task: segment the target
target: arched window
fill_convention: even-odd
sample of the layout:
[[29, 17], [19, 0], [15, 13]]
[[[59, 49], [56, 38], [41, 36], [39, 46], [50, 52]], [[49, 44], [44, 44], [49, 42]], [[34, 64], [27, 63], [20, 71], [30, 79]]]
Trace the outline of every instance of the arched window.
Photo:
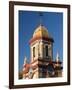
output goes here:
[[35, 47], [33, 47], [33, 57], [35, 57]]
[[45, 51], [46, 55], [47, 57], [48, 55], [48, 46], [46, 44], [45, 49], [46, 53]]

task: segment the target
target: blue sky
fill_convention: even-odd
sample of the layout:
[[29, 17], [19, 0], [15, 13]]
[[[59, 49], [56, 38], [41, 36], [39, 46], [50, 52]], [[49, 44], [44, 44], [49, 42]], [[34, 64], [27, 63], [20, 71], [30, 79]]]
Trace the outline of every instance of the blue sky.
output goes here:
[[[32, 37], [33, 34], [35, 30], [39, 24], [40, 23], [40, 19], [39, 12], [33, 11], [19, 11], [19, 70], [23, 68], [22, 67], [24, 61], [24, 57], [26, 56], [29, 62], [30, 60], [30, 48], [29, 41]], [[49, 12], [42, 12], [43, 16], [41, 17], [42, 23], [47, 29], [49, 34], [53, 37], [54, 41], [53, 48], [53, 59], [55, 60], [57, 52], [59, 52], [59, 55], [62, 62], [63, 56], [63, 13]]]

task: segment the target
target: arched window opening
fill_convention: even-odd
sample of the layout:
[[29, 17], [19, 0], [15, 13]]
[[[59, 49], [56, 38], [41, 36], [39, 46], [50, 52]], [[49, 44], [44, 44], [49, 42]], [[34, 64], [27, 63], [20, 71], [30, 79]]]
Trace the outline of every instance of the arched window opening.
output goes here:
[[35, 47], [33, 47], [33, 57], [35, 57]]
[[46, 58], [48, 55], [48, 46], [46, 46], [45, 48], [46, 54]]

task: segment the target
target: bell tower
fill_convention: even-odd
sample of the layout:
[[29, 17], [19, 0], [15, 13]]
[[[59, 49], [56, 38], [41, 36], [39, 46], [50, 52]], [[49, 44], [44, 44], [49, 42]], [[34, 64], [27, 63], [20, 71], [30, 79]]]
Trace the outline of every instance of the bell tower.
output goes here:
[[30, 39], [30, 43], [31, 57], [31, 62], [33, 62], [35, 60], [40, 59], [44, 59], [48, 61], [52, 60], [53, 56], [53, 40], [48, 34], [48, 32], [45, 27], [40, 25], [35, 31], [31, 40]]
[[[40, 24], [35, 30], [33, 36], [30, 40], [30, 44], [31, 56], [31, 61], [32, 65], [36, 65], [36, 69], [35, 67], [36, 72], [36, 76], [39, 77], [43, 77], [43, 76], [45, 72], [45, 75], [46, 75], [47, 72], [46, 68], [47, 70], [47, 65], [52, 61], [53, 57], [53, 42], [54, 42], [53, 38], [50, 37], [48, 31], [44, 26]], [[44, 76], [45, 78], [46, 76]]]

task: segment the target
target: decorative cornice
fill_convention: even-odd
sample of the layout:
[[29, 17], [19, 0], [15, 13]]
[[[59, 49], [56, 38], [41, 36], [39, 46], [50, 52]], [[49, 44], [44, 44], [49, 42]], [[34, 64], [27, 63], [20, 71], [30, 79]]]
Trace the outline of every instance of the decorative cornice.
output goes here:
[[40, 58], [36, 59], [32, 62], [30, 63], [32, 64], [36, 62], [36, 61], [47, 62], [57, 64], [62, 64], [62, 62], [60, 60], [59, 62], [53, 61], [52, 60], [48, 61], [47, 59], [38, 59]]
[[38, 36], [40, 37], [32, 37], [34, 38], [30, 39], [29, 44], [33, 43], [35, 41], [40, 39], [51, 42], [54, 42], [53, 38], [49, 37], [50, 38], [46, 37], [42, 37]]

